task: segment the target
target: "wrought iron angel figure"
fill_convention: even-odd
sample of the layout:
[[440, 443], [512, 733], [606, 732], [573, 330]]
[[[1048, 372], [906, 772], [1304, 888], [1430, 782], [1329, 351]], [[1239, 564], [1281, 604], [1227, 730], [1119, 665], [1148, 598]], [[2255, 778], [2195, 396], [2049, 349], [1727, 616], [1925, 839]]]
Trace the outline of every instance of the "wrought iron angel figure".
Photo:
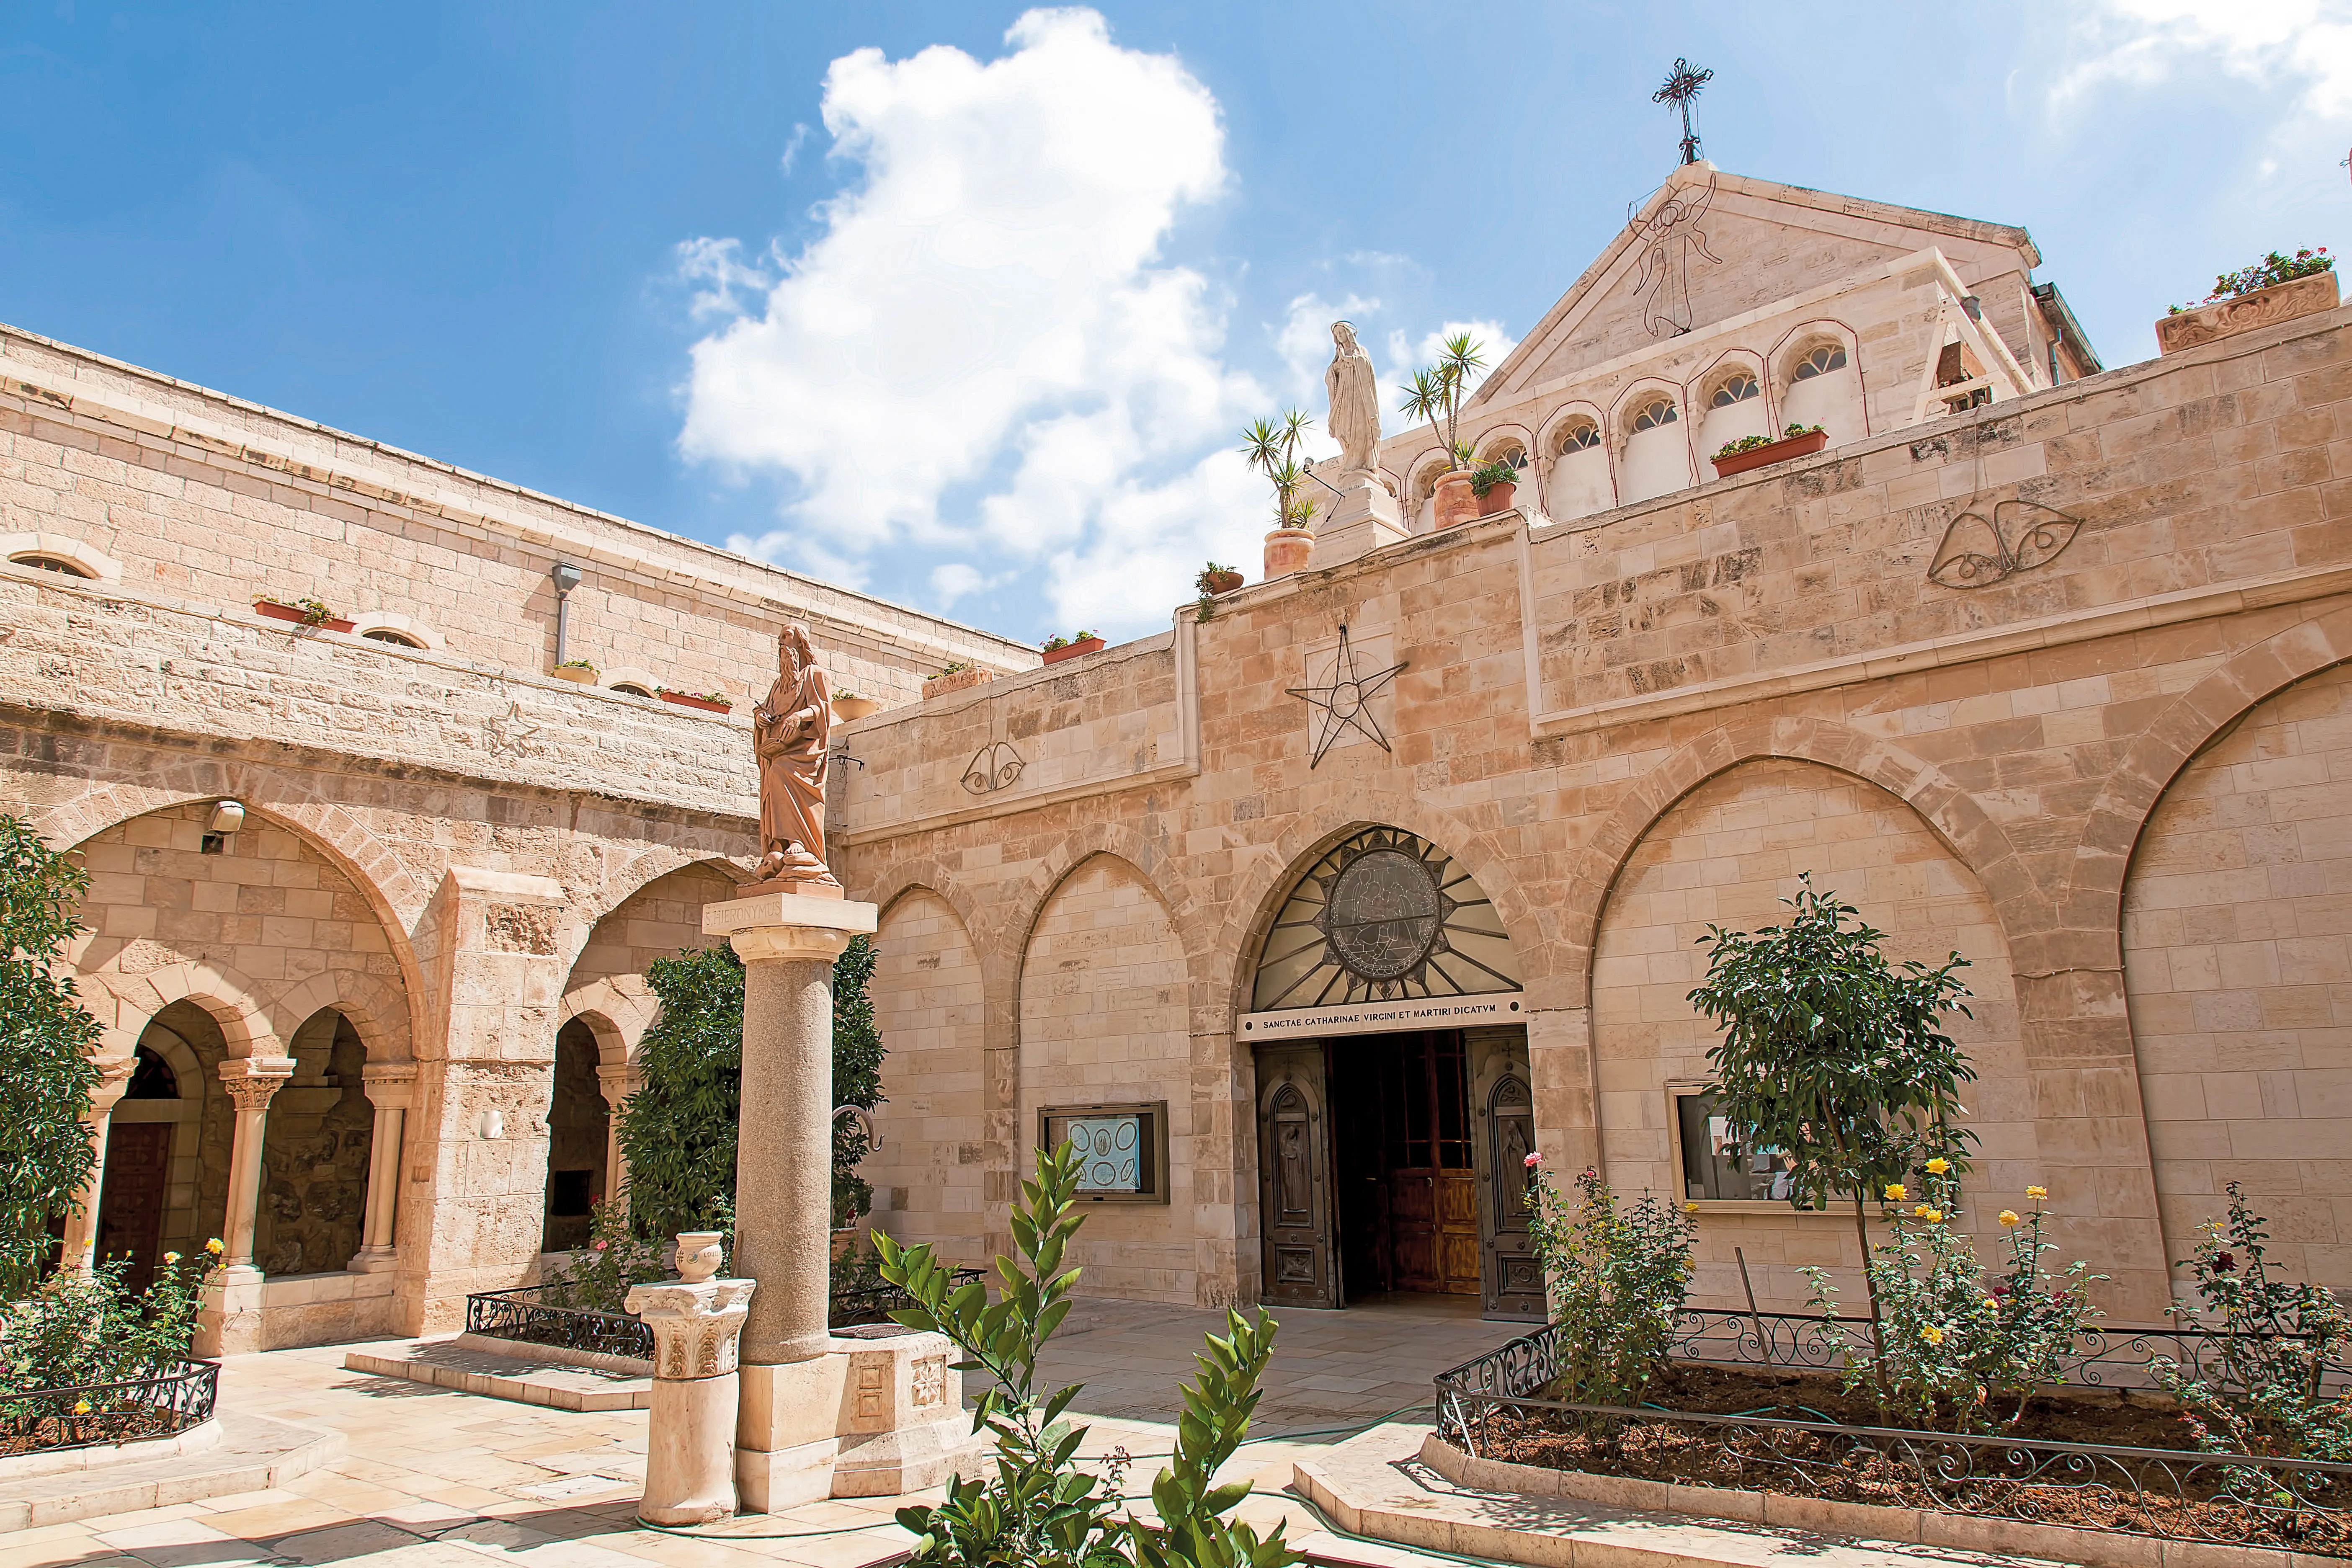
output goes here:
[[1668, 197], [1642, 226], [1635, 242], [1643, 247], [1642, 268], [1634, 289], [1643, 294], [1643, 325], [1654, 336], [1680, 335], [1691, 330], [1694, 317], [1689, 296], [1690, 253], [1719, 265], [1723, 259], [1708, 249], [1703, 225], [1716, 191], [1715, 176], [1710, 172], [1705, 187], [1694, 195], [1680, 191]]
[[779, 637], [779, 676], [753, 713], [753, 742], [759, 767], [761, 854], [754, 874], [761, 885], [787, 884], [794, 890], [840, 896], [840, 885], [826, 867], [824, 829], [831, 715], [829, 678], [819, 664], [805, 626], [790, 622]]

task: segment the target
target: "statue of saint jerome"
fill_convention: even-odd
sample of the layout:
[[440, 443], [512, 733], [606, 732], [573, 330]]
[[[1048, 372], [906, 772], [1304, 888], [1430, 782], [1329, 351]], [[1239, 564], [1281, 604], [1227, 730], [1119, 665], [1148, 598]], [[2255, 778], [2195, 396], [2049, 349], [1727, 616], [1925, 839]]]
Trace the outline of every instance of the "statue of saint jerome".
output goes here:
[[759, 767], [761, 851], [754, 876], [760, 884], [824, 896], [841, 897], [840, 885], [826, 867], [824, 824], [830, 725], [829, 678], [819, 665], [805, 626], [791, 622], [779, 634], [779, 676], [753, 713], [753, 742]]

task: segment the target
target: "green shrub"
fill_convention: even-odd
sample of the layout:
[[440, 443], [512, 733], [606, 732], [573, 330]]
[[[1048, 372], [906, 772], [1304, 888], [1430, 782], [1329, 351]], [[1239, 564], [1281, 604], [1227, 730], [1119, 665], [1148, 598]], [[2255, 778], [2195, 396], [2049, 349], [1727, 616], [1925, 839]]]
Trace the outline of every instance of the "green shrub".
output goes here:
[[1516, 485], [1520, 477], [1519, 470], [1509, 463], [1501, 461], [1492, 461], [1481, 465], [1473, 470], [1471, 477], [1472, 489], [1482, 500], [1497, 485]]
[[0, 1117], [0, 1300], [16, 1297], [33, 1287], [51, 1249], [50, 1221], [79, 1212], [79, 1192], [96, 1165], [87, 1122], [100, 1074], [91, 1058], [100, 1041], [100, 1025], [79, 1003], [76, 982], [62, 962], [66, 943], [79, 928], [73, 915], [89, 882], [86, 870], [49, 847], [27, 825], [13, 816], [0, 816], [0, 1080], [10, 1085], [6, 1114]]
[[1575, 1202], [1556, 1191], [1538, 1154], [1528, 1156], [1530, 1240], [1544, 1270], [1559, 1370], [1551, 1396], [1573, 1402], [1622, 1405], [1637, 1403], [1668, 1352], [1694, 1271], [1693, 1205], [1664, 1203], [1646, 1194], [1621, 1214], [1612, 1190], [1593, 1168], [1579, 1173]]
[[[2214, 289], [2199, 304], [2210, 304], [2227, 299], [2239, 297], [2295, 279], [2332, 271], [2334, 261], [2324, 247], [2300, 249], [2291, 258], [2274, 249], [2254, 264], [2217, 277]], [[2196, 309], [2200, 305], [2174, 305], [2168, 313], [2176, 314]]]
[[[1948, 1161], [1936, 1157], [1910, 1182], [1884, 1189], [1894, 1238], [1875, 1247], [1868, 1268], [1883, 1317], [1881, 1349], [1848, 1355], [1845, 1376], [1849, 1390], [1874, 1384], [1886, 1405], [1916, 1426], [1982, 1432], [2018, 1423], [2037, 1386], [2062, 1383], [2064, 1360], [2099, 1311], [2088, 1301], [2088, 1285], [2105, 1279], [2078, 1260], [2054, 1279], [2042, 1266], [2042, 1255], [2056, 1248], [2043, 1238], [2046, 1191], [2029, 1187], [2030, 1217], [2001, 1210], [2011, 1254], [2003, 1272], [1990, 1279], [1969, 1237], [1959, 1228], [1961, 1188]], [[1814, 1304], [1834, 1321], [1836, 1291], [1819, 1268], [1806, 1268]]]
[[0, 1312], [0, 1400], [32, 1390], [133, 1381], [167, 1373], [187, 1359], [196, 1327], [205, 1276], [220, 1246], [215, 1240], [197, 1260], [166, 1252], [144, 1291], [131, 1292], [121, 1279], [131, 1261], [127, 1255], [100, 1259], [89, 1272], [60, 1270]]

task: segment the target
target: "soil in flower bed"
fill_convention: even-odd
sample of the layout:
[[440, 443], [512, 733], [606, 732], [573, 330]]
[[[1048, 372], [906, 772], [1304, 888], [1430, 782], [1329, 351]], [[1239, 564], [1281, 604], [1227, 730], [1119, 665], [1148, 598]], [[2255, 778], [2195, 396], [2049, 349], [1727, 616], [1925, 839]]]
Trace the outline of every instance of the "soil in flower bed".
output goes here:
[[[2259, 1510], [2213, 1497], [2232, 1484], [2226, 1468], [2162, 1460], [2097, 1459], [2077, 1469], [2067, 1458], [1992, 1447], [1937, 1448], [1927, 1433], [1909, 1455], [1849, 1438], [1775, 1429], [1596, 1419], [1564, 1412], [1505, 1409], [1491, 1413], [1473, 1427], [1478, 1453], [1503, 1461], [1703, 1487], [1766, 1491], [1843, 1502], [2011, 1519], [2043, 1524], [2252, 1545], [2285, 1546], [2307, 1553], [2352, 1557], [2352, 1487], [2315, 1477], [2305, 1483], [2304, 1500], [2328, 1510], [2293, 1512], [2284, 1496]], [[1649, 1386], [1644, 1402], [1675, 1411], [1890, 1427], [1906, 1426], [1865, 1396], [1847, 1395], [1834, 1376], [1743, 1372], [1687, 1364], [1673, 1368]], [[2194, 1447], [2179, 1413], [2143, 1390], [2034, 1398], [2019, 1426], [1999, 1434], [2028, 1440], [2179, 1450]]]
[[20, 1431], [14, 1423], [0, 1431], [0, 1458], [69, 1447], [120, 1444], [167, 1436], [183, 1425], [171, 1411], [146, 1408], [67, 1418], [41, 1417]]

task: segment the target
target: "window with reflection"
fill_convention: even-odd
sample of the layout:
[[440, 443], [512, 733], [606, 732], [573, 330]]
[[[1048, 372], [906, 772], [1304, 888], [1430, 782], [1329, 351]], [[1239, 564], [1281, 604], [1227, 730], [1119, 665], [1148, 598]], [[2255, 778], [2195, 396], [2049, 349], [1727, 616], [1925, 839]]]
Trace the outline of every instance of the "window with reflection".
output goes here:
[[1675, 406], [1671, 400], [1660, 397], [1643, 405], [1636, 415], [1631, 428], [1637, 433], [1675, 422], [1678, 416]]
[[1741, 372], [1728, 379], [1717, 389], [1711, 400], [1711, 406], [1718, 408], [1727, 407], [1760, 395], [1760, 388], [1757, 377], [1752, 374]]
[[1685, 1200], [1790, 1202], [1796, 1161], [1788, 1151], [1770, 1145], [1753, 1146], [1719, 1110], [1717, 1093], [1708, 1088], [1675, 1089], [1672, 1093]]

